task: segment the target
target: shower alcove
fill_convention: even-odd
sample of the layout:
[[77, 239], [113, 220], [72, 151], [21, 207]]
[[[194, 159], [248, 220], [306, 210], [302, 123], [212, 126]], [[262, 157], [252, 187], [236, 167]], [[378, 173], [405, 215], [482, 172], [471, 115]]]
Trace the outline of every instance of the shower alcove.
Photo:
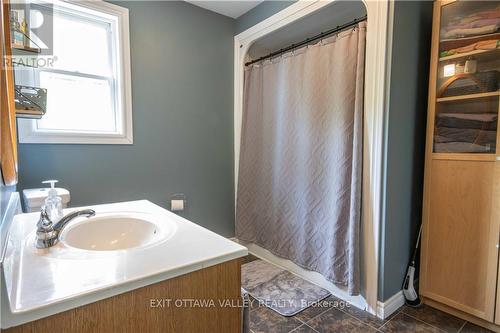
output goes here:
[[390, 18], [392, 11], [388, 1], [323, 1], [297, 2], [236, 36], [234, 47], [235, 53], [234, 110], [235, 160], [235, 184], [238, 184], [238, 174], [242, 123], [244, 70], [245, 63], [285, 47], [363, 16], [367, 15], [366, 55], [365, 62], [363, 128], [363, 154], [360, 245], [361, 296], [351, 296], [343, 289], [337, 287], [318, 273], [306, 270], [288, 260], [276, 256], [256, 244], [244, 243], [253, 253], [293, 272], [306, 279], [319, 285], [356, 306], [384, 318], [390, 310], [377, 302], [378, 285], [379, 237], [382, 196], [381, 186], [382, 182], [383, 121], [384, 117], [386, 88], [386, 78], [389, 72], [390, 61], [387, 61], [390, 48]]

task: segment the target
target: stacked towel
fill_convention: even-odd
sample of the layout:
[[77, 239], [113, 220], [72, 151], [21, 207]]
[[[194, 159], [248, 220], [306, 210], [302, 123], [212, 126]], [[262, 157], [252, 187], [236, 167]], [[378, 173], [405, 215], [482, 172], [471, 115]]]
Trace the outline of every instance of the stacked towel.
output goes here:
[[455, 54], [466, 53], [476, 50], [490, 50], [495, 49], [500, 47], [500, 39], [487, 39], [489, 40], [485, 40], [469, 44], [462, 47], [445, 50], [440, 52], [440, 57], [443, 57], [450, 56]]
[[447, 25], [442, 28], [441, 33], [441, 39], [451, 39], [460, 38], [490, 34], [499, 31], [500, 27], [500, 8], [496, 8], [491, 10], [474, 13], [467, 16], [450, 21]]
[[497, 115], [490, 113], [473, 114], [463, 113], [438, 113], [436, 119], [436, 127], [434, 139], [434, 152], [482, 152], [484, 153], [495, 151], [496, 141]]

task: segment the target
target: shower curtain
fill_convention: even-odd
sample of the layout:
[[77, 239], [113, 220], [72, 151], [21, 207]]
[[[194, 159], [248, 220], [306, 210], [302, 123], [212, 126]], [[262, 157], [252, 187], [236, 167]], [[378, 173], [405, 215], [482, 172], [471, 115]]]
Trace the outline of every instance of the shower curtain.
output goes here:
[[359, 294], [360, 282], [359, 263], [360, 251], [359, 242], [362, 171], [362, 134], [364, 69], [366, 22], [328, 39], [245, 69], [244, 100], [236, 212], [236, 235], [239, 239], [254, 243], [307, 269], [318, 272], [353, 295]]

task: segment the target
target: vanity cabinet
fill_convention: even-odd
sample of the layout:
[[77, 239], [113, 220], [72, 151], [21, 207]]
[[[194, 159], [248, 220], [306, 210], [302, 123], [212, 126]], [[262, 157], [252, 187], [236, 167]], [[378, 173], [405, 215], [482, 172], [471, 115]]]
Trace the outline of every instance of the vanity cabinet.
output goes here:
[[212, 333], [240, 333], [242, 328], [241, 271], [241, 259], [234, 259], [226, 262], [121, 294], [21, 325], [2, 330], [6, 333], [39, 332], [103, 333], [142, 332], [197, 333], [201, 332]]
[[500, 1], [448, 1], [434, 2], [434, 12], [429, 89], [424, 193], [423, 225], [420, 282], [420, 292], [425, 301], [443, 309], [494, 329], [493, 323], [500, 324], [500, 275], [498, 270], [500, 226], [500, 161], [498, 123], [500, 84]]

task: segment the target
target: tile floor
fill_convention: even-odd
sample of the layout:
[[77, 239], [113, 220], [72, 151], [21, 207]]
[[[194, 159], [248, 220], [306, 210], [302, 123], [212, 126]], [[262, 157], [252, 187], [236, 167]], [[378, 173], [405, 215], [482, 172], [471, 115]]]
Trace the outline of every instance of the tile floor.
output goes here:
[[[251, 297], [250, 308], [250, 327], [252, 333], [328, 333], [332, 332], [339, 333], [357, 333], [384, 332], [388, 333], [397, 332], [441, 333], [445, 332], [454, 333], [481, 333], [492, 332], [428, 306], [417, 308], [403, 307], [387, 319], [382, 320], [352, 306], [348, 306], [345, 302], [330, 296], [315, 307], [311, 307], [292, 317], [285, 317], [263, 306], [259, 306], [258, 301]], [[257, 258], [251, 255], [244, 259], [246, 263]]]

